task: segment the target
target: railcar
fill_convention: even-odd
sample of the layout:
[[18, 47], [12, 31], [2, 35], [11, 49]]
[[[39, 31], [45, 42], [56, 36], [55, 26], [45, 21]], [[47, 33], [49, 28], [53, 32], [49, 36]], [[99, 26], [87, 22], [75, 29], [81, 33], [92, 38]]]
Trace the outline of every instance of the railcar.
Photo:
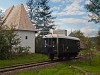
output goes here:
[[62, 35], [54, 34], [48, 34], [50, 35], [46, 35], [43, 37], [44, 41], [44, 49], [47, 54], [48, 54], [50, 59], [53, 60], [55, 56], [56, 57], [59, 59], [68, 58], [68, 59], [71, 58], [75, 58], [78, 54], [80, 50], [80, 39], [79, 38]]

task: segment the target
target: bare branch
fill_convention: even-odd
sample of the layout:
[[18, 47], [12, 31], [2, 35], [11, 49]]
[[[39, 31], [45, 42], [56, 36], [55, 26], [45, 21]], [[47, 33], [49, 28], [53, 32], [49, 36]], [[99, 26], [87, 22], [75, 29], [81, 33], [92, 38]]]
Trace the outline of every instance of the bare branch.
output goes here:
[[90, 0], [92, 3], [93, 4], [98, 8], [100, 8], [99, 6], [95, 4], [92, 0]]

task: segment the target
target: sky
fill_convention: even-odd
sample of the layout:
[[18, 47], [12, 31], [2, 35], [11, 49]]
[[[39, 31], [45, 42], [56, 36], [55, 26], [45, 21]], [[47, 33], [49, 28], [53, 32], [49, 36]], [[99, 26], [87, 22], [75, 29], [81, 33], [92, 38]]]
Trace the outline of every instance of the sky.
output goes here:
[[[56, 27], [56, 28], [60, 29], [64, 29], [68, 31], [68, 35], [71, 31], [77, 30], [81, 30], [84, 34], [86, 36], [93, 37], [97, 35], [98, 30], [100, 26], [99, 24], [95, 24], [94, 22], [89, 22], [87, 21], [91, 18], [88, 17], [88, 14], [92, 14], [88, 12], [84, 7], [85, 4], [89, 4], [90, 3], [89, 0], [50, 0], [48, 4], [50, 6], [50, 10], [53, 10], [52, 15], [54, 17], [56, 17], [55, 21], [54, 19]], [[21, 3], [23, 3], [26, 8], [26, 4], [27, 0], [0, 0], [0, 9], [4, 11], [8, 8], [13, 5], [17, 5]]]

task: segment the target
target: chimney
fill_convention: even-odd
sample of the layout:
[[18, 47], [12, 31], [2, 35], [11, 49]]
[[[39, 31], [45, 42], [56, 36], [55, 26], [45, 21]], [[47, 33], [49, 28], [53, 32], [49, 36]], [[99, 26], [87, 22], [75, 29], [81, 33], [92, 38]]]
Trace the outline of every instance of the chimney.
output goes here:
[[65, 36], [67, 36], [67, 30], [65, 30]]

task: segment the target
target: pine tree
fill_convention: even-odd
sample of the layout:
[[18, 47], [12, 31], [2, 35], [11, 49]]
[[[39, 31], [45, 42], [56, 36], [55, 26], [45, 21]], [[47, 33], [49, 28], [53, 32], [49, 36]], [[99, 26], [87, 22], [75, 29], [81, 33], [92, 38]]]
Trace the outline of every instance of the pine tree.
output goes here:
[[33, 25], [34, 24], [36, 28], [37, 29], [44, 32], [47, 31], [47, 33], [50, 29], [54, 28], [54, 20], [53, 22], [54, 18], [54, 16], [53, 18], [51, 14], [52, 12], [51, 10], [50, 12], [50, 7], [48, 5], [49, 0], [28, 0], [27, 4], [29, 11], [29, 16], [32, 21]]

